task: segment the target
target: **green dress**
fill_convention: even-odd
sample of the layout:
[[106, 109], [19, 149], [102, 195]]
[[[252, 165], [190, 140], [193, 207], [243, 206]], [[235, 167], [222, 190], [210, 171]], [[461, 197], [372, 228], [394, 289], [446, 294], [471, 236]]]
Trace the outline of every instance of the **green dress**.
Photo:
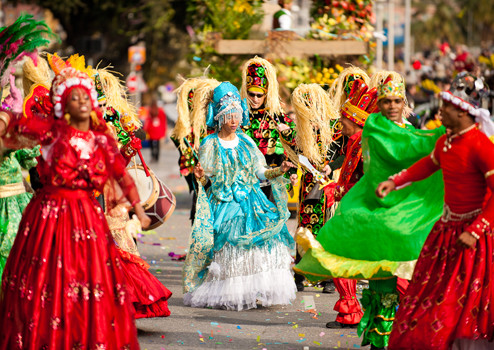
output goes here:
[[400, 126], [378, 113], [370, 115], [365, 124], [362, 136], [362, 151], [364, 163], [364, 175], [350, 191], [343, 197], [335, 214], [322, 228], [316, 240], [308, 235], [296, 237], [298, 243], [306, 252], [302, 259], [294, 268], [297, 273], [302, 273], [310, 280], [316, 281], [331, 277], [362, 279], [371, 279], [369, 289], [364, 290], [361, 302], [365, 312], [358, 328], [358, 335], [363, 334], [363, 346], [371, 344], [381, 348], [387, 345], [399, 299], [396, 289], [396, 276], [407, 279], [411, 279], [416, 260], [428, 234], [442, 212], [444, 192], [441, 172], [437, 172], [427, 179], [413, 184], [399, 191], [394, 191], [382, 200], [375, 195], [375, 190], [380, 182], [384, 181], [390, 176], [408, 167], [432, 152], [436, 141], [444, 132], [444, 128], [433, 130], [418, 130], [409, 125]]
[[444, 133], [444, 128], [432, 130], [418, 130], [409, 125], [401, 127], [378, 113], [370, 115], [365, 125], [362, 136], [362, 148], [364, 164], [364, 175], [359, 181], [343, 198], [335, 214], [320, 231], [316, 241], [307, 237], [297, 237], [297, 242], [302, 245], [306, 253], [301, 261], [295, 267], [296, 272], [304, 274], [310, 280], [316, 281], [331, 277], [362, 279], [375, 279], [390, 278], [394, 276], [410, 279], [417, 259], [423, 244], [434, 223], [438, 220], [442, 212], [444, 192], [441, 172], [437, 172], [427, 179], [413, 184], [399, 191], [394, 191], [382, 200], [375, 195], [375, 190], [380, 182], [384, 181], [390, 176], [408, 167], [423, 157], [431, 153], [439, 136]]
[[23, 181], [21, 168], [29, 169], [37, 165], [35, 157], [40, 156], [39, 147], [31, 149], [11, 150], [5, 152], [0, 167], [0, 216], [7, 224], [6, 229], [0, 231], [0, 276], [2, 275], [8, 256], [13, 244], [24, 209], [32, 198], [32, 194], [26, 192], [14, 195], [4, 197], [8, 192], [12, 190], [12, 186], [16, 186], [21, 187]]

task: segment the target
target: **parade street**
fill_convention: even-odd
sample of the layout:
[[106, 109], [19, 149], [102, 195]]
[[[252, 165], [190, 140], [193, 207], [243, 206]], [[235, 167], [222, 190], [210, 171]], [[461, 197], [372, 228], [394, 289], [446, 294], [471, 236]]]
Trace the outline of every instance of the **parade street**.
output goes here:
[[[332, 309], [338, 298], [338, 293], [322, 294], [322, 288], [306, 287], [304, 292], [298, 292], [294, 304], [285, 307], [275, 306], [267, 308], [262, 307], [241, 312], [211, 309], [184, 307], [182, 300], [182, 273], [183, 261], [173, 260], [186, 253], [191, 226], [189, 216], [191, 201], [185, 180], [180, 177], [177, 161], [179, 153], [169, 140], [162, 149], [159, 162], [147, 164], [156, 174], [173, 192], [177, 199], [177, 206], [172, 216], [154, 232], [143, 235], [138, 244], [139, 253], [150, 265], [150, 271], [168, 288], [173, 292], [173, 296], [168, 300], [171, 316], [164, 318], [141, 319], [136, 321], [141, 349], [145, 350], [200, 349], [318, 349], [352, 349], [361, 348], [356, 329], [325, 329], [325, 323], [336, 320], [336, 313]], [[290, 219], [288, 224], [291, 234], [295, 231], [296, 223], [294, 219]], [[145, 160], [151, 160], [149, 149], [144, 149]]]

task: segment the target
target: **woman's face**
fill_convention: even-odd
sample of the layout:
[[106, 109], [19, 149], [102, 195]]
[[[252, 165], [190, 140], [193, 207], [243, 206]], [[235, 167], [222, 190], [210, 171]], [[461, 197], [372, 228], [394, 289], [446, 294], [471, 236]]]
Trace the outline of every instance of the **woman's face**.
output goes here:
[[222, 130], [228, 133], [235, 133], [238, 127], [240, 122], [240, 118], [236, 115], [230, 115], [226, 117], [225, 116], [225, 121], [223, 125], [222, 126]]
[[84, 89], [80, 88], [74, 88], [69, 94], [67, 98], [67, 104], [66, 102], [65, 112], [70, 114], [71, 120], [78, 121], [84, 121], [90, 119], [90, 114], [92, 110], [91, 106], [91, 102], [90, 98], [88, 94]]

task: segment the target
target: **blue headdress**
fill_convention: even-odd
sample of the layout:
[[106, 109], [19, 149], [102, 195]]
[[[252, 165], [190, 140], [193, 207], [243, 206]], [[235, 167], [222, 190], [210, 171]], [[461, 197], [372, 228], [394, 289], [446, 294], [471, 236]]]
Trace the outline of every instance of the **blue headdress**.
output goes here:
[[229, 82], [223, 82], [213, 90], [213, 100], [209, 103], [206, 121], [207, 126], [211, 128], [219, 126], [220, 128], [226, 117], [233, 115], [238, 115], [242, 117], [241, 124], [243, 126], [249, 124], [249, 118], [248, 107], [246, 99], [241, 99], [238, 89]]

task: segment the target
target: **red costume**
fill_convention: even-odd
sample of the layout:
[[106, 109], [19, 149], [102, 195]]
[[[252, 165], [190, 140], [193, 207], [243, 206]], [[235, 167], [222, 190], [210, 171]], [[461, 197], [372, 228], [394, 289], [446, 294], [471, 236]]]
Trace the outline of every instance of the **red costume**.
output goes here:
[[[422, 159], [407, 170], [401, 172], [392, 178], [398, 188], [411, 182], [422, 180], [441, 168], [445, 185], [445, 207], [443, 215], [433, 228], [422, 249], [406, 296], [400, 304], [389, 343], [389, 349], [450, 349], [455, 339], [492, 340], [494, 336], [494, 309], [491, 304], [494, 300], [494, 284], [490, 281], [494, 275], [494, 245], [492, 224], [494, 220], [494, 200], [492, 196], [486, 201], [486, 194], [494, 189], [494, 144], [474, 126], [452, 136], [444, 135], [439, 139], [431, 156]], [[475, 237], [479, 237], [473, 249], [458, 245], [458, 237], [465, 231], [472, 233]]]
[[95, 348], [116, 349], [139, 349], [134, 317], [150, 316], [168, 312], [166, 300], [171, 293], [145, 268], [145, 263], [137, 257], [118, 251], [114, 243], [103, 210], [93, 196], [94, 189], [102, 193], [105, 184], [117, 188], [117, 184], [132, 205], [139, 203], [139, 196], [132, 179], [125, 170], [125, 162], [101, 115], [91, 115], [90, 130], [81, 131], [70, 126], [63, 116], [66, 100], [73, 88], [84, 89], [91, 98], [92, 108], [96, 111], [94, 86], [88, 76], [71, 68], [65, 68], [54, 78], [50, 101], [47, 89], [35, 86], [24, 105], [24, 112], [11, 122], [4, 141], [9, 147], [42, 144], [42, 156], [38, 165], [43, 187], [26, 208], [3, 275], [0, 301], [0, 349], [91, 349]]
[[[348, 144], [345, 152], [346, 156], [342, 167], [338, 183], [337, 183], [334, 197], [336, 201], [340, 201], [341, 199], [348, 191], [363, 175], [362, 151], [361, 146], [361, 140], [362, 130], [348, 138]], [[356, 290], [357, 280], [340, 278], [334, 278], [333, 280], [336, 288], [340, 296], [340, 298], [334, 306], [334, 310], [338, 312], [336, 322], [344, 324], [354, 325], [359, 323], [363, 315], [361, 307], [356, 295]]]

